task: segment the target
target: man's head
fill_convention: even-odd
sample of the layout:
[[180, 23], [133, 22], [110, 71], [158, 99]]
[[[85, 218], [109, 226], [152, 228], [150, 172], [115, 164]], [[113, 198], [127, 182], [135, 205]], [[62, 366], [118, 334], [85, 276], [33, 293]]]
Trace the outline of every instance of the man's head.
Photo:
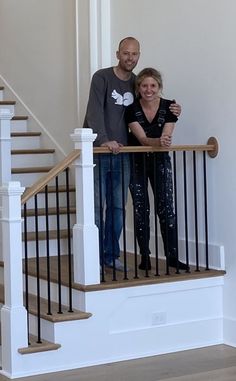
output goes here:
[[116, 51], [116, 56], [119, 62], [118, 65], [123, 71], [128, 72], [132, 72], [138, 62], [140, 54], [140, 45], [138, 40], [137, 40], [133, 37], [126, 37], [120, 41], [117, 52]]

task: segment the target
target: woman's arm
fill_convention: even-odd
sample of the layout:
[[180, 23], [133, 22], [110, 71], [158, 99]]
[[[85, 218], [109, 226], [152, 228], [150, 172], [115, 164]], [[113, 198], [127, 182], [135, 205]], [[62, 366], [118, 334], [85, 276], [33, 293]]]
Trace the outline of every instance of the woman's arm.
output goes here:
[[133, 122], [128, 125], [131, 131], [136, 137], [142, 146], [162, 146], [167, 147], [171, 145], [172, 134], [174, 129], [175, 124], [173, 123], [166, 123], [164, 126], [162, 134], [160, 138], [151, 138], [147, 137], [145, 132], [141, 126], [138, 122]]
[[169, 123], [165, 123], [162, 133], [162, 134], [160, 138], [160, 146], [165, 147], [169, 147], [171, 145], [172, 139], [172, 135], [174, 130], [175, 124], [170, 122]]

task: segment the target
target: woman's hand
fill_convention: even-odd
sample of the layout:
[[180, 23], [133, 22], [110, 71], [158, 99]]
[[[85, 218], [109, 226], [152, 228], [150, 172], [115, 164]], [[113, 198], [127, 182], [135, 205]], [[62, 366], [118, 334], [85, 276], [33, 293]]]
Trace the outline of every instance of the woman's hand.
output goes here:
[[160, 138], [160, 146], [163, 147], [169, 147], [171, 144], [172, 140], [172, 136], [163, 134]]

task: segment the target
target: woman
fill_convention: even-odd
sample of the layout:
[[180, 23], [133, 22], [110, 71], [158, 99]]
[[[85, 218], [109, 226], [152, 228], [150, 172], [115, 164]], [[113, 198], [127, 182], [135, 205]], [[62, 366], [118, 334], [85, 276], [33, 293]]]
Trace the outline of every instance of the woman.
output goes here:
[[[168, 265], [180, 269], [188, 270], [188, 266], [177, 259], [177, 244], [176, 221], [173, 203], [173, 195], [172, 172], [170, 157], [168, 152], [157, 153], [134, 154], [132, 158], [131, 169], [131, 177], [130, 188], [133, 200], [135, 213], [136, 235], [140, 249], [140, 253], [142, 257], [139, 268], [143, 270], [151, 270], [149, 242], [150, 238], [150, 227], [149, 218], [150, 210], [148, 192], [148, 181], [149, 179], [154, 195], [155, 209], [158, 214], [165, 253], [168, 258]], [[171, 144], [173, 132], [177, 118], [169, 109], [170, 105], [173, 101], [162, 98], [161, 94], [163, 87], [162, 78], [160, 72], [152, 68], [145, 68], [136, 76], [136, 92], [137, 98], [134, 103], [126, 108], [126, 121], [130, 130], [130, 134], [129, 145], [135, 145], [169, 147]]]

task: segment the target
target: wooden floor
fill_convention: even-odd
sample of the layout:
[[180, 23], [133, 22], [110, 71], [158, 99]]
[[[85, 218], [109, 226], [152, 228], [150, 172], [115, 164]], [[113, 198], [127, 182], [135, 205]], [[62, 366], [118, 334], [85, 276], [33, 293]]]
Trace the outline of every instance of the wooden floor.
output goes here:
[[[219, 345], [210, 347], [180, 352], [177, 353], [146, 358], [138, 360], [133, 360], [105, 365], [96, 366], [63, 372], [42, 375], [17, 379], [21, 381], [236, 381], [236, 348], [223, 345]], [[4, 381], [9, 380], [0, 375], [0, 381]]]

